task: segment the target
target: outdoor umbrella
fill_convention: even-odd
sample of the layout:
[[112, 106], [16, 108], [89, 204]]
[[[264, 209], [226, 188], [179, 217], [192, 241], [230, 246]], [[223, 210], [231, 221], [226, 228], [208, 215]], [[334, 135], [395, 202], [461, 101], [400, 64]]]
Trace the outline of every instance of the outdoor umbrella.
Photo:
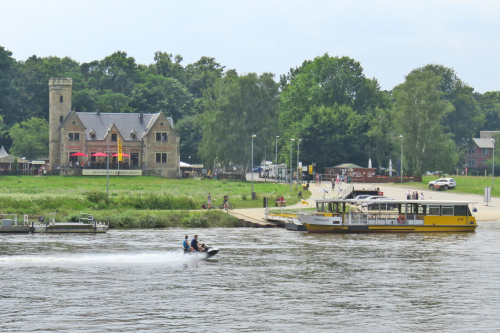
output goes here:
[[94, 154], [90, 155], [92, 156], [99, 157], [107, 157], [108, 155], [104, 153], [99, 152]]
[[[129, 157], [130, 155], [123, 153], [122, 152], [122, 156], [125, 157]], [[117, 153], [112, 155], [114, 157], [116, 157], [120, 155]]]
[[77, 153], [72, 154], [69, 156], [78, 156], [76, 157], [83, 156], [88, 156], [88, 155], [81, 152], [77, 152]]

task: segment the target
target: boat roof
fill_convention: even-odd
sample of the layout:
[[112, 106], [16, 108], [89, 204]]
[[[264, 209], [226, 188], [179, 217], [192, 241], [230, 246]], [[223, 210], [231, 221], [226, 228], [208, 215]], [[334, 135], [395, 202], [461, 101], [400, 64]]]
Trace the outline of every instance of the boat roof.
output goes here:
[[367, 200], [345, 199], [313, 199], [318, 203], [365, 203], [369, 202], [384, 203], [392, 203], [403, 204], [407, 203], [427, 205], [459, 205], [474, 204], [478, 204], [478, 202], [468, 201], [440, 200], [401, 200], [385, 199]]

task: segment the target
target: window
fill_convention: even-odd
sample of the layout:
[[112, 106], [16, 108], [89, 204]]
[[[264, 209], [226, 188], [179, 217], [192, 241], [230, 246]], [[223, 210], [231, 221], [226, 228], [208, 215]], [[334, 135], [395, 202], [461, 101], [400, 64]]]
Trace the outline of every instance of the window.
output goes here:
[[63, 103], [63, 96], [60, 96], [60, 103]]
[[78, 141], [80, 140], [79, 135], [79, 133], [68, 133], [68, 139], [71, 141]]
[[489, 153], [489, 149], [487, 148], [483, 148], [482, 151], [483, 154], [488, 154]]
[[96, 134], [95, 133], [91, 133], [90, 135], [91, 139], [95, 139], [96, 138]]
[[136, 134], [131, 134], [132, 139], [136, 139], [136, 137], [137, 139]]
[[440, 206], [428, 206], [427, 209], [427, 215], [432, 216], [439, 216], [440, 214]]
[[445, 216], [453, 216], [454, 214], [454, 207], [452, 206], [442, 206], [442, 215]]
[[156, 153], [156, 163], [167, 163], [167, 153]]
[[475, 161], [473, 160], [468, 160], [468, 164], [467, 162], [468, 166], [474, 166], [475, 165]]
[[60, 116], [60, 123], [64, 122], [63, 121], [63, 116]]
[[111, 141], [115, 141], [116, 143], [117, 139], [117, 134], [112, 134], [111, 137]]
[[156, 141], [168, 141], [167, 132], [156, 132]]
[[454, 216], [471, 216], [470, 210], [469, 210], [467, 205], [462, 205], [464, 206], [455, 206], [454, 209]]
[[468, 152], [468, 154], [475, 154], [475, 149], [469, 149]]

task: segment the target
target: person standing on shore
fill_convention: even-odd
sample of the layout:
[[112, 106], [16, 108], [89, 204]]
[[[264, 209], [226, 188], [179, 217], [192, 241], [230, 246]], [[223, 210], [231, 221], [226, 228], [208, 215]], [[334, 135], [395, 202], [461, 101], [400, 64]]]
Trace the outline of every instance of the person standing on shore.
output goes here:
[[421, 192], [420, 199], [420, 200], [424, 200], [424, 196], [423, 192]]
[[411, 196], [410, 198], [410, 190], [408, 190], [406, 194], [407, 200], [410, 200]]
[[415, 196], [416, 198], [414, 199], [419, 200], [419, 196], [418, 191], [415, 192]]
[[333, 177], [331, 181], [332, 185], [332, 190], [334, 190], [335, 186], [335, 180]]
[[210, 209], [211, 205], [212, 198], [211, 197], [211, 193], [209, 192], [207, 197], [208, 209]]

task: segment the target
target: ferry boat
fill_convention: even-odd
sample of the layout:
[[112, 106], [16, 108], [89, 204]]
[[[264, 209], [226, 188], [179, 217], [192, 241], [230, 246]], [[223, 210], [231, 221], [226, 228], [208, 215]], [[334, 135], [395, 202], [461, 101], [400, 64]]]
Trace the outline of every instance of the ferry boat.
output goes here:
[[366, 208], [359, 206], [360, 201], [351, 199], [317, 199], [316, 204], [316, 212], [312, 214], [299, 213], [298, 218], [310, 233], [401, 233], [424, 232], [474, 232], [477, 226], [476, 221], [469, 208], [469, 204], [477, 204], [477, 202], [454, 201], [418, 200], [388, 200], [380, 199], [370, 203]]

